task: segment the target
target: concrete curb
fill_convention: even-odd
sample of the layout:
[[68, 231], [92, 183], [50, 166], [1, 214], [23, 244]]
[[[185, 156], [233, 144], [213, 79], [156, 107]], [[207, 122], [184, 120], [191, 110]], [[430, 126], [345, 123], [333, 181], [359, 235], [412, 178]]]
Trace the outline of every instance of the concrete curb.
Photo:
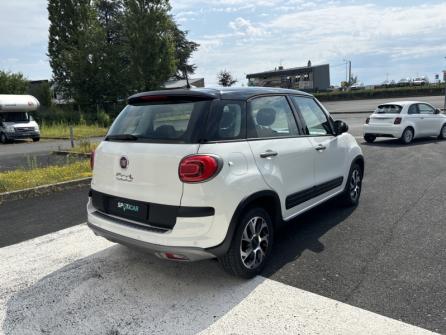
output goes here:
[[4, 193], [0, 193], [0, 204], [7, 201], [13, 201], [22, 199], [26, 199], [36, 197], [43, 195], [66, 190], [78, 188], [90, 185], [91, 181], [91, 177], [87, 177], [89, 178], [85, 178], [74, 180], [47, 185], [40, 186], [32, 188]]

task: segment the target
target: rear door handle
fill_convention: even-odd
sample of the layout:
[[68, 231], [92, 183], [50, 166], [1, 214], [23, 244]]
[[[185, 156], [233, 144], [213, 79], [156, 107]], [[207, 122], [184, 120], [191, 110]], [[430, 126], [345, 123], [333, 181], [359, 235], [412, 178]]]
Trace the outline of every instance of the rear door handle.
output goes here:
[[315, 149], [320, 152], [326, 150], [326, 147], [324, 145], [320, 144], [321, 145], [318, 145]]
[[278, 153], [274, 151], [270, 150], [268, 150], [265, 152], [260, 154], [261, 159], [262, 158], [265, 158], [274, 157], [278, 155]]

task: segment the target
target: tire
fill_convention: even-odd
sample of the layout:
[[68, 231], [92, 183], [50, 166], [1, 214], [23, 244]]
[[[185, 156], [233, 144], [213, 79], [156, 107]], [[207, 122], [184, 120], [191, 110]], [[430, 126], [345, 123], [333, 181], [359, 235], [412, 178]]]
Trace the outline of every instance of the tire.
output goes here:
[[343, 205], [347, 207], [353, 207], [358, 205], [362, 189], [363, 170], [359, 164], [355, 163], [351, 167], [346, 185], [343, 193], [340, 198]]
[[38, 138], [32, 138], [33, 142], [39, 142], [40, 141], [40, 137], [36, 137]]
[[368, 143], [372, 143], [376, 140], [376, 136], [374, 135], [369, 134], [365, 134], [364, 136], [364, 140]]
[[410, 144], [413, 140], [414, 136], [414, 132], [412, 128], [409, 127], [404, 130], [400, 139], [403, 144]]
[[7, 144], [9, 141], [5, 134], [4, 133], [0, 133], [0, 142], [3, 144]]
[[438, 139], [443, 140], [445, 140], [446, 138], [446, 123], [441, 129], [440, 133], [438, 137]]
[[256, 207], [247, 210], [241, 219], [234, 234], [232, 242], [228, 251], [225, 255], [219, 258], [220, 263], [225, 271], [230, 274], [241, 278], [250, 279], [261, 273], [270, 256], [273, 244], [273, 239], [274, 235], [273, 226], [270, 215], [262, 208]]

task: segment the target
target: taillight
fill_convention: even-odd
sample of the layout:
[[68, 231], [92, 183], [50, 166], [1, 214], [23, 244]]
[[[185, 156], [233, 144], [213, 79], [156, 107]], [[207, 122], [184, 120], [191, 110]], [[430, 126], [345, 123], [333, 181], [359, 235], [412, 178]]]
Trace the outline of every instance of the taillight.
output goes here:
[[95, 152], [94, 149], [91, 153], [90, 158], [90, 166], [93, 171], [94, 166], [95, 154]]
[[402, 120], [402, 118], [400, 117], [396, 117], [398, 118], [395, 118], [394, 124], [397, 125], [401, 124]]
[[366, 124], [369, 124], [370, 120], [370, 118], [369, 116], [366, 120]]
[[211, 155], [191, 155], [183, 158], [180, 163], [179, 168], [179, 177], [182, 182], [189, 183], [196, 183], [203, 182], [212, 178], [219, 173], [222, 165], [219, 157]]

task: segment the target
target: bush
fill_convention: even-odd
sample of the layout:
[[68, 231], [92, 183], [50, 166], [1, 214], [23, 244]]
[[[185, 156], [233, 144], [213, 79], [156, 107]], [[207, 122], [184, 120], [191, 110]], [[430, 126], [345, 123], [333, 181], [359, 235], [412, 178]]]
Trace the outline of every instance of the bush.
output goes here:
[[42, 107], [36, 112], [33, 115], [36, 120], [39, 124], [44, 123], [48, 125], [56, 124], [87, 125], [97, 125], [101, 127], [109, 127], [113, 119], [107, 112], [101, 109], [97, 111], [83, 112], [79, 112], [78, 108], [72, 105], [52, 105], [50, 108]]
[[357, 99], [365, 99], [386, 98], [399, 97], [420, 96], [439, 95], [443, 95], [445, 89], [444, 85], [431, 85], [424, 87], [413, 87], [415, 86], [407, 87], [384, 88], [374, 89], [366, 89], [355, 91], [340, 91], [325, 93], [315, 93], [315, 97], [322, 101], [352, 100]]

